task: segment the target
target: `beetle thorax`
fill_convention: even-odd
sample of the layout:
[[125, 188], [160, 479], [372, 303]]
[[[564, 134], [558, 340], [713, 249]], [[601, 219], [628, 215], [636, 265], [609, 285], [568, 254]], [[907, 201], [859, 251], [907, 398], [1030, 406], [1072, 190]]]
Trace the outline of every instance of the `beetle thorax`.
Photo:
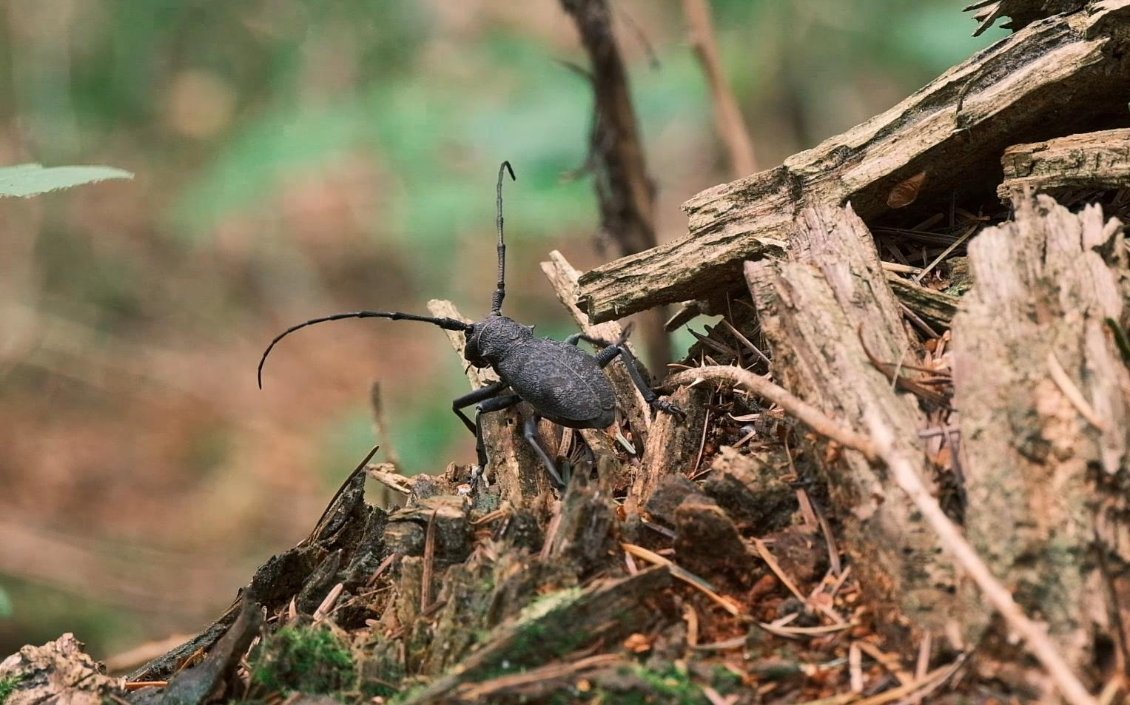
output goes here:
[[511, 351], [524, 340], [533, 339], [533, 327], [520, 324], [508, 317], [499, 315], [489, 317], [473, 324], [471, 328], [465, 332], [466, 340], [464, 358], [475, 367], [494, 366]]

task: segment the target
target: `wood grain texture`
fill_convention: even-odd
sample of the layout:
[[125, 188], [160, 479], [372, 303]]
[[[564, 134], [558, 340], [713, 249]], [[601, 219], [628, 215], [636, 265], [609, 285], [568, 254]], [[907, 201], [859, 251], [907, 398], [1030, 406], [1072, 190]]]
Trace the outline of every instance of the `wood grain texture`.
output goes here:
[[1074, 135], [1035, 143], [1015, 145], [1005, 150], [1001, 160], [1005, 179], [996, 192], [1003, 202], [1015, 201], [1026, 198], [1025, 191], [1040, 192], [1063, 188], [1117, 189], [1130, 185], [1130, 129], [1115, 129]]

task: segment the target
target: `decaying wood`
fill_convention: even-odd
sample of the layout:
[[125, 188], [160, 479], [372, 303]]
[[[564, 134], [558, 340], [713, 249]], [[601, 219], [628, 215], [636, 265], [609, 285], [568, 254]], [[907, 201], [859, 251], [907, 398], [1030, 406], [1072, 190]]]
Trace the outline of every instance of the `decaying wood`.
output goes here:
[[601, 582], [584, 590], [574, 589], [547, 595], [513, 619], [499, 626], [480, 648], [461, 662], [458, 669], [439, 678], [405, 701], [405, 705], [437, 702], [446, 698], [461, 685], [483, 680], [498, 671], [504, 672], [546, 662], [573, 652], [596, 642], [617, 640], [643, 628], [655, 618], [648, 606], [648, 597], [670, 584], [670, 575], [666, 567], [655, 567], [625, 578]]
[[[870, 232], [851, 208], [822, 207], [805, 209], [798, 219], [788, 261], [748, 262], [745, 274], [766, 335], [773, 347], [773, 376], [810, 405], [837, 419], [860, 420], [867, 411], [895, 430], [897, 448], [915, 461], [916, 471], [928, 478], [928, 469], [918, 445], [917, 432], [928, 424], [914, 396], [897, 393], [884, 374], [874, 367], [867, 350], [889, 362], [917, 363], [916, 344], [908, 335], [897, 302], [890, 290]], [[881, 621], [895, 623], [900, 613], [918, 627], [941, 629], [952, 613], [955, 578], [950, 561], [941, 555], [939, 540], [906, 497], [892, 485], [883, 467], [872, 464], [877, 455], [872, 442], [864, 436], [864, 441], [846, 443], [864, 452], [847, 451], [824, 468], [833, 503], [845, 528], [845, 544], [864, 585], [884, 611]], [[850, 430], [839, 435], [861, 436], [858, 430]]]
[[694, 463], [699, 456], [702, 438], [708, 419], [707, 409], [711, 390], [705, 388], [679, 388], [669, 399], [687, 412], [686, 418], [681, 420], [668, 414], [660, 414], [653, 425], [642, 454], [640, 465], [635, 471], [625, 504], [626, 511], [633, 512], [645, 505], [664, 477], [676, 474], [689, 475], [695, 471]]
[[68, 705], [99, 705], [121, 690], [122, 679], [109, 677], [94, 659], [85, 653], [73, 634], [68, 633], [42, 646], [24, 646], [19, 652], [0, 661], [0, 682], [13, 685], [14, 689], [7, 695], [6, 705], [35, 705], [39, 703], [56, 702]]
[[[1086, 668], [1099, 635], [1111, 635], [1118, 621], [1098, 607], [1102, 582], [1095, 556], [1099, 551], [1122, 572], [1130, 562], [1125, 488], [1130, 485], [1130, 375], [1109, 332], [1107, 319], [1125, 324], [1128, 268], [1121, 225], [1115, 220], [1105, 222], [1097, 205], [1074, 215], [1045, 195], [1020, 202], [1015, 221], [985, 231], [969, 245], [975, 283], [954, 323], [953, 374], [956, 404], [961, 411], [962, 459], [968, 498], [966, 529], [970, 541], [996, 574], [1007, 576], [1021, 606], [1046, 620], [1050, 635], [1073, 668]], [[968, 631], [983, 627], [974, 620], [965, 621]], [[1089, 405], [1100, 426], [1079, 404]]]
[[263, 619], [261, 605], [247, 600], [241, 606], [236, 620], [211, 650], [202, 663], [174, 675], [162, 689], [151, 688], [135, 691], [129, 695], [129, 701], [135, 705], [183, 705], [187, 703], [201, 703], [224, 694], [223, 689], [231, 673], [245, 656], [253, 640], [259, 637]]
[[957, 310], [959, 298], [954, 296], [918, 285], [892, 272], [887, 272], [887, 283], [901, 304], [928, 323], [943, 328], [947, 328]]
[[[344, 583], [346, 589], [352, 592], [366, 581], [379, 561], [379, 548], [383, 539], [386, 515], [382, 510], [367, 505], [364, 498], [365, 466], [376, 451], [375, 447], [350, 474], [325, 510], [310, 534], [293, 548], [272, 556], [256, 571], [238, 599], [222, 615], [195, 637], [155, 659], [130, 674], [130, 679], [148, 681], [165, 679], [182, 667], [196, 654], [211, 650], [237, 618], [244, 602], [253, 601], [272, 611], [281, 609], [303, 592], [312, 594], [314, 583], [323, 584], [328, 580]], [[326, 569], [331, 563], [337, 566], [333, 574], [326, 576]], [[312, 596], [319, 601], [325, 596], [323, 591]]]
[[1008, 202], [1020, 200], [1026, 191], [1043, 192], [1061, 188], [1120, 189], [1130, 185], [1130, 129], [1115, 129], [1068, 136], [1031, 144], [1019, 144], [1006, 149], [1001, 160], [1005, 178], [997, 192], [1002, 200]]
[[1124, 120], [1128, 94], [1112, 87], [1126, 85], [1130, 67], [1119, 50], [1130, 28], [1130, 0], [1109, 0], [1076, 12], [1037, 22], [953, 68], [892, 109], [769, 170], [704, 191], [686, 203], [690, 236], [607, 264], [583, 274], [579, 280], [579, 300], [594, 322], [606, 321], [663, 303], [703, 298], [741, 282], [741, 262], [783, 252], [794, 232], [794, 216], [806, 206], [851, 204], [865, 222], [894, 212], [887, 200], [892, 188], [924, 170], [927, 177], [915, 202], [901, 211], [909, 216], [946, 210], [954, 195], [992, 194], [1000, 181], [999, 156], [1010, 145], [1117, 126]]
[[1041, 625], [1031, 620], [1017, 604], [1009, 590], [992, 573], [981, 557], [966, 540], [958, 526], [946, 516], [932, 493], [922, 481], [916, 464], [894, 448], [895, 436], [875, 414], [868, 412], [867, 421], [879, 452], [894, 481], [907, 495], [933, 528], [941, 541], [985, 598], [1007, 620], [1008, 628], [1021, 636], [1029, 652], [1041, 663], [1066, 701], [1072, 705], [1097, 705], [1097, 701], [1082, 684]]

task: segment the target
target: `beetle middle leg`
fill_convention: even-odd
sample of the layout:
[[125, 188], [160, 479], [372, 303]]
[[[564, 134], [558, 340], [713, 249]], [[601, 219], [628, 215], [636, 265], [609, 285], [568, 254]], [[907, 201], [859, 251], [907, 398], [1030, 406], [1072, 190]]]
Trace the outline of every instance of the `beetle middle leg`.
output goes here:
[[685, 419], [685, 413], [676, 405], [660, 398], [643, 379], [638, 368], [636, 358], [622, 342], [612, 343], [591, 337], [581, 332], [570, 336], [565, 340], [571, 344], [575, 344], [582, 340], [594, 345], [603, 347], [594, 357], [600, 367], [604, 368], [614, 359], [618, 356], [622, 357], [630, 377], [648, 405], [655, 409], [675, 416], [681, 420]]
[[[482, 423], [483, 415], [492, 412], [506, 409], [522, 401], [515, 393], [487, 398], [477, 405], [474, 425], [477, 459], [480, 468], [485, 472], [489, 459], [486, 452]], [[553, 461], [537, 440], [537, 426], [540, 416], [535, 413], [525, 418], [523, 425], [523, 436], [544, 464], [557, 487], [563, 488], [565, 484]], [[494, 385], [475, 391], [484, 393], [488, 390], [492, 389]], [[475, 393], [474, 392], [456, 401], [463, 400]]]
[[[486, 452], [482, 426], [482, 414], [503, 410], [517, 404], [521, 399], [515, 394], [499, 395], [509, 387], [507, 383], [500, 381], [473, 391], [452, 401], [452, 410], [475, 436], [477, 461], [481, 472], [485, 472], [489, 459]], [[523, 429], [524, 437], [542, 461], [557, 486], [564, 487], [565, 483], [557, 469], [556, 465], [537, 441], [536, 428], [540, 416], [535, 414], [525, 419]], [[464, 408], [477, 403], [474, 422], [463, 412]]]
[[[522, 400], [515, 394], [506, 395], [487, 398], [476, 406], [476, 415], [473, 430], [476, 441], [477, 462], [484, 473], [489, 460], [486, 452], [482, 424], [482, 418], [484, 414], [507, 409]], [[476, 391], [481, 392], [492, 389], [496, 384]], [[465, 418], [461, 412], [457, 412], [460, 416]]]

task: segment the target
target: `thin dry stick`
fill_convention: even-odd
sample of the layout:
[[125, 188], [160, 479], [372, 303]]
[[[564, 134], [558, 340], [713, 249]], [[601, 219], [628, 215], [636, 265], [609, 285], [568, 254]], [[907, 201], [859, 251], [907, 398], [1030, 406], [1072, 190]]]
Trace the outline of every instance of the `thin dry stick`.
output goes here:
[[1005, 620], [1013, 631], [1021, 636], [1030, 652], [1044, 667], [1065, 700], [1073, 705], [1097, 705], [1097, 701], [1080, 682], [1041, 627], [1027, 617], [1013, 599], [1012, 595], [994, 576], [971, 545], [967, 542], [956, 525], [947, 517], [923, 483], [909, 460], [895, 448], [893, 431], [870, 409], [865, 415], [865, 420], [871, 432], [874, 446], [879, 456], [888, 467], [892, 478], [907, 495], [929, 523], [943, 544]]
[[1047, 365], [1049, 373], [1052, 379], [1076, 410], [1090, 423], [1101, 432], [1106, 432], [1106, 425], [1083, 395], [1081, 391], [1075, 384], [1060, 363], [1053, 351], [1049, 351], [1047, 358]]
[[500, 693], [506, 690], [563, 678], [588, 670], [610, 666], [624, 660], [620, 654], [599, 654], [568, 663], [552, 663], [517, 674], [502, 676], [491, 680], [464, 685], [457, 692], [461, 701], [473, 702], [493, 694]]
[[870, 460], [878, 458], [873, 440], [854, 431], [843, 427], [815, 407], [800, 399], [781, 387], [760, 376], [740, 368], [729, 366], [704, 366], [683, 371], [669, 378], [669, 383], [677, 385], [688, 385], [704, 380], [728, 382], [741, 387], [781, 407], [785, 412], [801, 421], [818, 433], [847, 447], [857, 450]]
[[655, 565], [662, 565], [667, 567], [672, 576], [688, 584], [701, 592], [732, 615], [737, 616], [742, 613], [742, 608], [729, 598], [714, 591], [706, 581], [668, 559], [644, 547], [632, 544], [620, 543], [624, 551], [632, 555]]
[[688, 26], [691, 43], [707, 77], [714, 105], [716, 126], [728, 150], [732, 169], [736, 177], [746, 176], [757, 171], [754, 146], [744, 124], [742, 116], [728, 82], [720, 59], [708, 0], [683, 0], [683, 7]]

